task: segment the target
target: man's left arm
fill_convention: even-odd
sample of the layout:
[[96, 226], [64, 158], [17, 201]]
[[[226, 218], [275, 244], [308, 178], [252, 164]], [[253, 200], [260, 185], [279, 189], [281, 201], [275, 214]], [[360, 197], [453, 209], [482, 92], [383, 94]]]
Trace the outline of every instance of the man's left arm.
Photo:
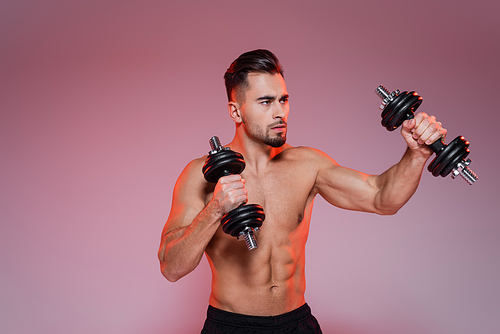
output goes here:
[[331, 159], [322, 159], [319, 168], [315, 186], [317, 192], [329, 202], [334, 205], [345, 209], [384, 214], [395, 214], [412, 196], [417, 188], [426, 162], [433, 152], [427, 145], [445, 137], [447, 132], [435, 118], [424, 113], [418, 113], [414, 119], [405, 121], [402, 126], [401, 133], [408, 146], [407, 150], [399, 162], [380, 175], [369, 175], [340, 166]]

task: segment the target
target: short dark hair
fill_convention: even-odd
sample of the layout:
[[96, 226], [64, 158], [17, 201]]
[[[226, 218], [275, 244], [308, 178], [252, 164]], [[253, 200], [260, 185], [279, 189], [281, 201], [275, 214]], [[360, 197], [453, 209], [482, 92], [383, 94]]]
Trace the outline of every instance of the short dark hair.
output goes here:
[[248, 88], [248, 73], [256, 73], [281, 74], [283, 77], [283, 69], [277, 57], [270, 51], [263, 49], [259, 49], [251, 51], [242, 54], [234, 61], [232, 63], [225, 73], [224, 77], [228, 100], [231, 101], [233, 90], [239, 98], [242, 98], [243, 88]]

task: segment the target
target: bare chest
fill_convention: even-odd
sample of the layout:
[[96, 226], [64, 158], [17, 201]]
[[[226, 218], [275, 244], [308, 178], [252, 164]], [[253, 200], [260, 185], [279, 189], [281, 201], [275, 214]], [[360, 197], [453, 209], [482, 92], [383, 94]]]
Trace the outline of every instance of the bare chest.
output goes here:
[[[302, 160], [284, 158], [278, 161], [270, 162], [266, 169], [257, 171], [247, 166], [242, 174], [248, 194], [248, 204], [257, 204], [263, 207], [266, 217], [259, 238], [264, 239], [268, 238], [274, 242], [281, 240], [288, 243], [291, 237], [303, 238], [307, 236], [314, 195], [312, 191], [316, 177], [316, 172], [307, 166]], [[219, 230], [214, 241], [230, 238]], [[209, 193], [206, 198], [207, 204], [213, 194]]]
[[294, 167], [282, 168], [278, 164], [276, 168], [272, 168], [266, 172], [256, 173], [252, 171], [243, 172], [242, 176], [246, 181], [245, 185], [248, 191], [248, 203], [262, 205], [266, 214], [266, 220], [279, 228], [294, 228], [295, 224], [300, 223], [306, 214], [307, 208], [312, 201], [311, 190], [314, 184], [314, 178], [306, 173], [302, 173]]

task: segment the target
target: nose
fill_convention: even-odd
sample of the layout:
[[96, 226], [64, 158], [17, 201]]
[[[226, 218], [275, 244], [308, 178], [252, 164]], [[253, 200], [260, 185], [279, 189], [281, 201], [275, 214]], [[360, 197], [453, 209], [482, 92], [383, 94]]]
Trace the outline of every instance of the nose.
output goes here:
[[276, 119], [283, 119], [286, 117], [287, 113], [286, 105], [281, 104], [278, 100], [276, 104], [275, 102], [275, 106], [273, 109], [273, 118]]

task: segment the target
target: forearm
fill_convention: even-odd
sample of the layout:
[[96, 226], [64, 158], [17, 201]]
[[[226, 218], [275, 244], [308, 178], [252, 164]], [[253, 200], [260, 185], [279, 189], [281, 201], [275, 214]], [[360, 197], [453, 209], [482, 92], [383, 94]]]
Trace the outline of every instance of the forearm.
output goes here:
[[414, 194], [419, 184], [423, 169], [428, 158], [428, 155], [423, 155], [419, 152], [412, 151], [411, 149], [407, 149], [400, 162], [395, 165], [381, 175], [377, 177], [376, 182], [379, 190], [376, 196], [374, 205], [378, 213], [383, 214], [395, 214]]
[[158, 256], [160, 261], [162, 274], [170, 281], [174, 282], [186, 275], [196, 268], [199, 263], [208, 244], [220, 225], [221, 214], [217, 208], [215, 203], [210, 202], [195, 218], [190, 225], [171, 230], [163, 235]]
[[394, 214], [408, 201], [417, 189], [423, 169], [427, 160], [433, 153], [427, 145], [441, 139], [445, 138], [447, 132], [435, 118], [424, 113], [418, 113], [413, 119], [407, 120], [402, 124], [401, 133], [407, 144], [408, 148], [400, 162], [386, 172], [377, 178], [377, 185], [379, 190], [375, 202], [376, 208], [384, 214]]

